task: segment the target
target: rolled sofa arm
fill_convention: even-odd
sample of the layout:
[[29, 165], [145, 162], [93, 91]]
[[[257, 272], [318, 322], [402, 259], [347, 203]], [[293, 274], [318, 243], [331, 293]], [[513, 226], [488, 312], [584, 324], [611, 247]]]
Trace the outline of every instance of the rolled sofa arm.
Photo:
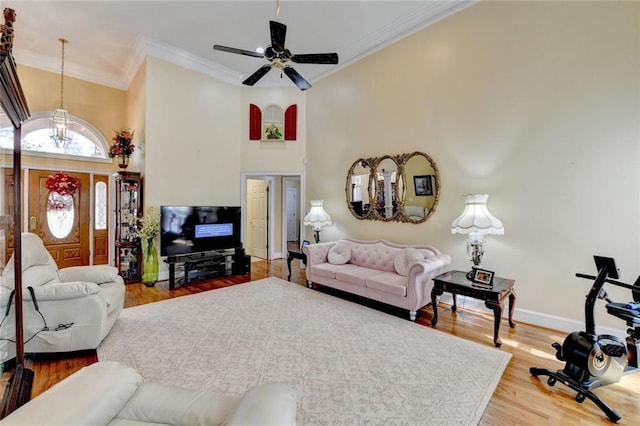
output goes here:
[[336, 244], [335, 240], [334, 242], [330, 242], [318, 243], [305, 246], [303, 249], [304, 254], [307, 256], [307, 265], [313, 265], [322, 263], [327, 262], [328, 254], [329, 250]]
[[409, 281], [408, 290], [409, 306], [410, 310], [416, 310], [425, 305], [429, 299], [432, 286], [432, 279], [438, 275], [444, 272], [446, 267], [451, 263], [451, 259], [449, 255], [440, 253], [427, 259], [415, 262], [410, 265], [408, 277]]
[[78, 266], [63, 268], [58, 270], [58, 274], [59, 278], [62, 282], [83, 281], [99, 284], [117, 281], [122, 279], [118, 274], [118, 270], [116, 267], [108, 265], [88, 265], [86, 266]]
[[439, 271], [444, 267], [451, 263], [451, 256], [444, 254], [439, 254], [420, 261], [411, 264], [409, 268], [409, 273], [411, 276], [412, 268], [417, 267], [416, 273], [423, 274], [432, 274], [431, 278], [436, 275], [440, 273]]

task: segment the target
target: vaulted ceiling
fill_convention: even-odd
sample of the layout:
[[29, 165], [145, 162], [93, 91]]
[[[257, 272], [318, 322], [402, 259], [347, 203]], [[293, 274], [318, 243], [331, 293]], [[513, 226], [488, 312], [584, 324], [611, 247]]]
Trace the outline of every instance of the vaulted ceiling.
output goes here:
[[[145, 56], [150, 55], [211, 75], [237, 85], [267, 62], [266, 59], [232, 54], [213, 50], [213, 43], [248, 50], [270, 45], [269, 20], [276, 20], [287, 25], [286, 46], [293, 54], [336, 52], [339, 56], [339, 65], [295, 64], [295, 68], [311, 83], [451, 14], [473, 4], [476, 0], [362, 0], [354, 1], [314, 0], [156, 1], [132, 1], [112, 0], [104, 1], [15, 0], [1, 2], [3, 7], [16, 9], [15, 36], [13, 54], [18, 63], [59, 73], [61, 65], [61, 36], [69, 41], [65, 48], [65, 76], [71, 76], [125, 90]], [[256, 86], [290, 86], [292, 82], [272, 70]]]

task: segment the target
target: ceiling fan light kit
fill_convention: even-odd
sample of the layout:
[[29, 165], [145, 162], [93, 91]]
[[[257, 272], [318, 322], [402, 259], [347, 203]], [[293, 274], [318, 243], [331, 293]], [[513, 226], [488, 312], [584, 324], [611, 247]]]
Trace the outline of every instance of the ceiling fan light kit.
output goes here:
[[289, 62], [308, 64], [318, 64], [333, 65], [338, 64], [338, 57], [337, 53], [292, 54], [285, 46], [286, 32], [286, 25], [276, 21], [270, 21], [270, 27], [271, 45], [266, 48], [263, 53], [219, 45], [214, 45], [212, 49], [225, 52], [260, 58], [266, 58], [270, 63], [264, 65], [243, 81], [245, 85], [252, 86], [268, 73], [271, 68], [275, 68], [286, 75], [301, 90], [308, 90], [312, 85], [290, 65]]

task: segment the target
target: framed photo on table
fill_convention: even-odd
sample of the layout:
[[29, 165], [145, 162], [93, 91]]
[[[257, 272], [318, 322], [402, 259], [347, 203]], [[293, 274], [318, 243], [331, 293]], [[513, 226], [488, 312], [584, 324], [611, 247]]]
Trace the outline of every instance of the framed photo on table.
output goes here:
[[492, 284], [494, 273], [495, 272], [477, 268], [473, 268], [473, 275], [471, 280], [475, 283], [491, 286]]
[[302, 250], [304, 247], [309, 245], [311, 243], [307, 240], [303, 240], [301, 243], [300, 249]]
[[414, 177], [414, 187], [416, 196], [433, 196], [433, 189], [432, 184], [431, 175], [419, 175]]

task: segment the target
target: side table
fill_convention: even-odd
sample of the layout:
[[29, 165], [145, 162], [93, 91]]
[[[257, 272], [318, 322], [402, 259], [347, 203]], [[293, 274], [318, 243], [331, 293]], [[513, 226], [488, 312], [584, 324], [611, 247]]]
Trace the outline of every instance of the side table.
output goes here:
[[433, 278], [434, 286], [431, 293], [432, 304], [434, 313], [431, 322], [434, 327], [438, 321], [437, 296], [442, 295], [445, 291], [453, 294], [453, 305], [451, 309], [454, 313], [457, 309], [457, 304], [456, 295], [458, 294], [474, 298], [485, 301], [485, 306], [494, 312], [494, 343], [496, 347], [500, 347], [502, 342], [499, 336], [499, 330], [505, 298], [509, 298], [509, 311], [508, 320], [511, 328], [515, 327], [513, 316], [516, 298], [516, 294], [514, 289], [515, 281], [511, 279], [507, 279], [498, 277], [494, 277], [492, 286], [474, 283], [466, 278], [466, 272], [460, 271], [450, 271]]
[[301, 250], [297, 249], [290, 249], [292, 250], [288, 250], [287, 262], [288, 270], [288, 281], [290, 281], [291, 275], [291, 263], [292, 259], [301, 259], [306, 268], [307, 261], [307, 257], [306, 256]]

